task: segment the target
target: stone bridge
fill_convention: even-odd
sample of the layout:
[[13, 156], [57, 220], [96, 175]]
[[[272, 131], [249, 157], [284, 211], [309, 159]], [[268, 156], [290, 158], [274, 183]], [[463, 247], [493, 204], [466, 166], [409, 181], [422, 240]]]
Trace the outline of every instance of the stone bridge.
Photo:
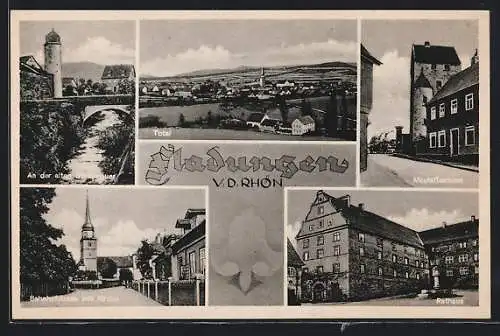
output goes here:
[[96, 114], [105, 111], [112, 111], [120, 113], [124, 113], [130, 116], [131, 110], [129, 109], [129, 105], [88, 105], [90, 106], [86, 106], [82, 112], [83, 124], [91, 117]]

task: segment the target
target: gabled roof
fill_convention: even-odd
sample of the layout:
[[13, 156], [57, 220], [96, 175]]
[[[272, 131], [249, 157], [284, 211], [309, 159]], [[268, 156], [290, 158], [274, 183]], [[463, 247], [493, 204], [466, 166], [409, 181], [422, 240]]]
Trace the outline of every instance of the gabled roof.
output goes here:
[[30, 55], [25, 55], [27, 56], [21, 56], [20, 59], [20, 66], [21, 70], [29, 71], [35, 73], [43, 75], [48, 75], [48, 74], [44, 69], [36, 60], [34, 56]]
[[196, 240], [205, 236], [205, 230], [206, 222], [204, 219], [201, 223], [191, 230], [189, 231], [172, 244], [172, 250], [174, 254], [176, 254], [181, 250], [189, 245]]
[[300, 267], [304, 265], [306, 265], [305, 264], [300, 257], [289, 239], [287, 239], [287, 265], [290, 266], [296, 266]]
[[361, 57], [362, 59], [367, 61], [370, 63], [377, 65], [381, 65], [382, 63], [372, 55], [370, 53], [363, 45], [362, 43], [361, 45]]
[[421, 45], [413, 44], [413, 59], [415, 62], [429, 64], [439, 64], [460, 65], [461, 62], [454, 47], [450, 46], [426, 45]]
[[251, 114], [250, 115], [247, 120], [249, 122], [261, 122], [262, 118], [264, 117], [264, 113], [256, 112], [255, 112]]
[[273, 126], [278, 125], [276, 124], [280, 121], [273, 119], [265, 119], [265, 120], [261, 122], [261, 126]]
[[184, 219], [189, 219], [195, 216], [200, 215], [205, 215], [206, 212], [205, 209], [201, 208], [197, 209], [193, 208], [189, 208], [186, 212]]
[[307, 115], [305, 116], [299, 117], [298, 119], [302, 124], [306, 125], [310, 124], [314, 124], [315, 122], [313, 118], [311, 116]]
[[420, 236], [425, 245], [438, 243], [447, 241], [451, 240], [462, 239], [473, 237], [478, 237], [479, 220], [477, 219], [461, 222], [454, 224], [443, 226], [419, 232]]
[[102, 80], [109, 79], [122, 79], [127, 78], [130, 76], [135, 76], [135, 72], [134, 67], [132, 64], [121, 64], [117, 65], [106, 65], [103, 71], [103, 73], [101, 77]]
[[178, 219], [176, 222], [175, 228], [188, 229], [192, 228], [191, 227], [191, 223], [189, 219]]
[[445, 84], [433, 97], [428, 103], [431, 103], [458, 92], [474, 85], [479, 85], [479, 63], [476, 63], [458, 73], [452, 76]]
[[426, 76], [424, 74], [422, 69], [419, 76], [415, 82], [415, 87], [431, 88], [432, 90], [432, 87]]

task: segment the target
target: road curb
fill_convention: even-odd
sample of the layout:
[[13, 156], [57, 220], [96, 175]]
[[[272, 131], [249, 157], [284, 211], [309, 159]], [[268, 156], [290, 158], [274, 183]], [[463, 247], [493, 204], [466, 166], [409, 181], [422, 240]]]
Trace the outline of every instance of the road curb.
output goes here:
[[460, 166], [455, 165], [450, 163], [439, 161], [423, 158], [406, 155], [404, 154], [394, 153], [389, 155], [391, 155], [391, 156], [403, 158], [411, 160], [416, 161], [431, 163], [442, 165], [458, 169], [475, 172], [479, 172], [479, 168], [466, 167]]

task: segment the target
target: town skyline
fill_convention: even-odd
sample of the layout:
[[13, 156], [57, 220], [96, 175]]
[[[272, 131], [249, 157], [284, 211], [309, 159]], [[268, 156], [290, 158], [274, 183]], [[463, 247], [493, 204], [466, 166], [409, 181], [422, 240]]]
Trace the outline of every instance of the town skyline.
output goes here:
[[[176, 233], [180, 229], [175, 229], [176, 219], [183, 218], [188, 208], [205, 208], [205, 194], [203, 189], [167, 189], [157, 190], [135, 189], [132, 194], [123, 189], [115, 189], [55, 188], [56, 195], [49, 205], [49, 211], [44, 217], [48, 224], [63, 230], [64, 234], [56, 243], [65, 245], [77, 263], [80, 257], [80, 248], [81, 228], [85, 220], [86, 189], [88, 190], [90, 214], [98, 244], [98, 256], [126, 256], [136, 251], [143, 239], [153, 240], [158, 233]], [[134, 199], [141, 199], [141, 202], [135, 202]]]
[[[470, 219], [472, 215], [479, 219], [479, 205], [476, 192], [447, 192], [425, 191], [412, 192], [406, 191], [380, 191], [346, 190], [332, 190], [324, 189], [323, 191], [334, 197], [339, 197], [349, 194], [351, 198], [351, 204], [356, 206], [360, 203], [364, 204], [365, 210], [374, 213], [418, 232], [440, 226], [444, 222], [453, 224]], [[287, 206], [288, 220], [286, 231], [287, 238], [295, 245], [295, 238], [308, 211], [319, 189], [313, 190], [298, 190], [288, 191], [288, 202]], [[425, 223], [421, 219], [425, 217]]]
[[368, 129], [368, 141], [375, 135], [385, 132], [392, 132], [388, 135], [389, 139], [395, 139], [395, 126], [403, 126], [403, 132], [409, 132], [410, 122], [410, 60], [412, 44], [424, 44], [427, 40], [432, 45], [451, 46], [455, 48], [462, 65], [462, 70], [469, 67], [471, 58], [478, 47], [478, 22], [473, 20], [363, 20], [361, 27], [361, 39], [363, 44], [371, 54], [383, 63], [373, 68], [373, 106]]
[[[142, 75], [172, 76], [198, 70], [217, 69], [231, 69], [243, 66], [267, 66], [313, 64], [334, 61], [356, 62], [357, 54], [357, 26], [355, 20], [278, 20], [185, 20], [181, 21], [140, 21], [140, 34], [148, 38], [140, 38], [140, 66]], [[167, 32], [175, 30], [175, 34], [157, 34], [158, 31]]]

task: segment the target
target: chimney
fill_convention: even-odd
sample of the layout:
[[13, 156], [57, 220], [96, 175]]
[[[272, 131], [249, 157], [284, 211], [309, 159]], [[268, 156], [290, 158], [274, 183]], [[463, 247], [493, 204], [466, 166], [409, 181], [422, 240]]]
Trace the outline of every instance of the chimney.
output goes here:
[[479, 62], [478, 51], [476, 47], [474, 55], [471, 58], [470, 66], [471, 64], [471, 66]]
[[364, 203], [359, 203], [358, 206], [359, 209], [363, 211], [365, 208]]
[[442, 223], [442, 227], [445, 228], [447, 227], [447, 225], [446, 221], [443, 221]]
[[426, 46], [424, 47], [430, 47], [430, 42], [429, 41], [425, 41], [424, 45]]
[[475, 215], [472, 215], [471, 218], [471, 222], [475, 222], [476, 218]]
[[349, 195], [344, 196], [346, 197], [346, 201], [347, 207], [350, 207], [351, 203], [351, 196]]

